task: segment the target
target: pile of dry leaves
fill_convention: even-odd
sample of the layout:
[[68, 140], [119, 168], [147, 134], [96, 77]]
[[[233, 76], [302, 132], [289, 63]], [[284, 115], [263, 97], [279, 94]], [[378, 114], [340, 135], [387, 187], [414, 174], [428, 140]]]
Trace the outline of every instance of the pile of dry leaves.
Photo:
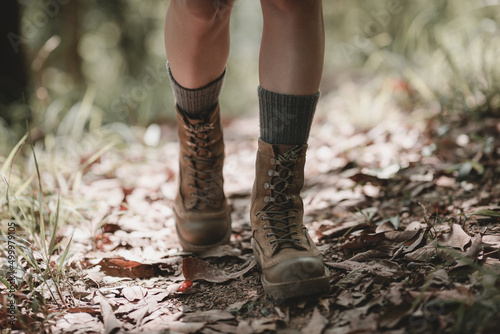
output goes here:
[[[55, 333], [116, 333], [120, 331], [188, 333], [437, 333], [489, 333], [500, 324], [500, 149], [498, 120], [484, 120], [476, 124], [455, 119], [444, 125], [436, 120], [415, 122], [408, 114], [397, 121], [384, 122], [368, 131], [337, 125], [333, 114], [316, 120], [309, 144], [305, 189], [302, 194], [306, 208], [305, 221], [331, 272], [331, 290], [327, 295], [278, 303], [271, 302], [264, 294], [250, 247], [251, 235], [248, 214], [258, 131], [256, 118], [232, 120], [225, 128], [227, 159], [225, 169], [226, 191], [232, 207], [233, 232], [230, 245], [217, 248], [196, 258], [182, 252], [177, 241], [171, 205], [177, 190], [177, 147], [172, 126], [162, 127], [162, 145], [135, 144], [125, 150], [108, 152], [88, 167], [74, 195], [91, 204], [80, 209], [81, 221], [65, 229], [66, 236], [73, 236], [64, 293], [66, 309], [50, 309], [50, 330]], [[46, 300], [54, 298], [45, 291]]]

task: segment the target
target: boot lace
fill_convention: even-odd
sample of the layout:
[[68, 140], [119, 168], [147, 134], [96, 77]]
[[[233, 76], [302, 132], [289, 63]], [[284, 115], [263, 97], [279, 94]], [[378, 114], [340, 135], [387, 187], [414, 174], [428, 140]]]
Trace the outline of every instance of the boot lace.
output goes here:
[[191, 203], [195, 208], [202, 209], [208, 206], [213, 206], [217, 203], [216, 198], [219, 194], [218, 181], [221, 175], [220, 168], [216, 163], [219, 157], [213, 155], [210, 146], [216, 142], [216, 139], [210, 139], [209, 133], [214, 129], [213, 123], [204, 123], [192, 125], [193, 124], [184, 124], [184, 128], [189, 139], [186, 144], [192, 149], [192, 155], [183, 155], [190, 162], [188, 165], [190, 180], [188, 186], [192, 189], [190, 196], [193, 198]]
[[266, 238], [275, 237], [268, 243], [272, 246], [273, 250], [277, 247], [300, 247], [301, 242], [298, 237], [296, 217], [299, 212], [294, 203], [295, 195], [290, 195], [290, 191], [294, 176], [294, 169], [302, 149], [301, 145], [283, 154], [278, 154], [276, 159], [271, 158], [271, 162], [275, 167], [269, 170], [268, 174], [271, 178], [270, 182], [264, 184], [265, 189], [271, 189], [271, 196], [264, 196], [264, 201], [268, 203], [263, 209], [259, 211], [256, 215], [263, 214], [260, 219], [268, 222], [262, 227], [266, 234]]

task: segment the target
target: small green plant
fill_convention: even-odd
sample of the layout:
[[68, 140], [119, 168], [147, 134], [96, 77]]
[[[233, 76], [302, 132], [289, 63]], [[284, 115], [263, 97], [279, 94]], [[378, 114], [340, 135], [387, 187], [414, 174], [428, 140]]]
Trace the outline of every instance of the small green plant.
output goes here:
[[48, 315], [46, 306], [49, 302], [54, 303], [63, 308], [68, 307], [71, 302], [65, 295], [64, 291], [66, 287], [65, 267], [72, 240], [66, 243], [59, 234], [61, 225], [61, 200], [59, 196], [46, 196], [42, 187], [39, 166], [34, 149], [32, 146], [33, 157], [38, 181], [36, 190], [32, 190], [33, 176], [22, 182], [21, 173], [17, 170], [16, 179], [19, 183], [12, 186], [8, 180], [10, 174], [6, 172], [17, 166], [15, 159], [19, 154], [27, 138], [25, 135], [11, 152], [5, 161], [1, 169], [2, 183], [0, 190], [2, 212], [1, 216], [2, 222], [9, 222], [9, 231], [2, 229], [0, 239], [0, 251], [3, 260], [1, 266], [4, 272], [10, 272], [11, 280], [1, 279], [3, 283], [9, 291], [16, 292], [10, 296], [15, 297], [17, 319], [21, 327], [27, 326], [27, 318], [33, 320], [32, 316], [40, 313]]

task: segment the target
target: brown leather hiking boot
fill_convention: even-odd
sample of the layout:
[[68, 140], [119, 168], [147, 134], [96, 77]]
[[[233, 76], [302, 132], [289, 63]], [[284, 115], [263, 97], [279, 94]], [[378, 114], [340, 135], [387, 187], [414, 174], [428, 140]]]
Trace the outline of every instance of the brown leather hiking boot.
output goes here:
[[329, 271], [324, 265], [323, 258], [316, 246], [312, 241], [303, 222], [303, 204], [300, 194], [304, 181], [304, 172], [306, 145], [271, 145], [259, 139], [256, 166], [256, 177], [252, 193], [251, 209], [252, 243], [255, 258], [262, 271], [261, 280], [265, 291], [271, 298], [278, 300], [323, 293], [329, 291]]
[[177, 107], [178, 133], [180, 143], [179, 190], [174, 203], [177, 233], [181, 244], [185, 251], [202, 252], [216, 246], [229, 242], [231, 231], [230, 211], [223, 190], [223, 177], [222, 172], [224, 157], [224, 146], [218, 106], [213, 110], [204, 114], [198, 119], [190, 118]]

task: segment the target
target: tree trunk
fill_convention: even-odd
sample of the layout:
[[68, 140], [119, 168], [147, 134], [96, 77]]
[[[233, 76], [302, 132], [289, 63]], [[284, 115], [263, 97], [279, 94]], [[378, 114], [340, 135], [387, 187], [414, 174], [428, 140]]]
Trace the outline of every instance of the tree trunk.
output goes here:
[[0, 50], [2, 50], [0, 64], [0, 115], [8, 124], [18, 118], [8, 112], [8, 106], [16, 102], [22, 102], [27, 88], [28, 81], [22, 43], [22, 38], [20, 34], [20, 7], [17, 0], [2, 0], [0, 3]]

